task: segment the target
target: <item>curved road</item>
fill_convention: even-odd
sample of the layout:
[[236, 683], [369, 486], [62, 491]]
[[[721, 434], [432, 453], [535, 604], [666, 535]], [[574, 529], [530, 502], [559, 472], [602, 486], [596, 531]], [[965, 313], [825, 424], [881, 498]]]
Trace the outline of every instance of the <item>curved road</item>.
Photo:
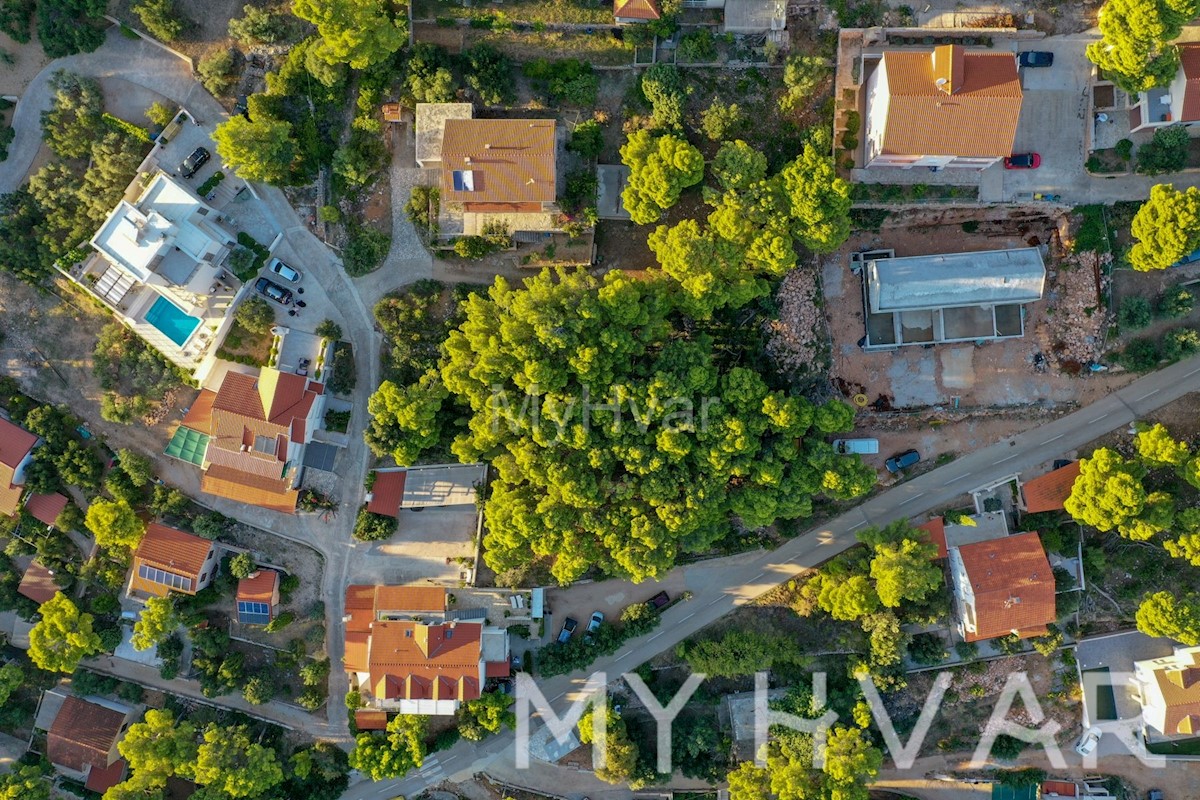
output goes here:
[[[622, 651], [594, 662], [589, 672], [606, 672], [610, 680], [685, 640], [729, 612], [856, 544], [855, 532], [868, 525], [882, 525], [896, 519], [913, 517], [944, 506], [971, 489], [1046, 462], [1146, 415], [1188, 393], [1200, 390], [1200, 357], [1195, 357], [1144, 377], [1085, 408], [920, 475], [878, 495], [859, 506], [769, 552], [756, 552], [680, 568], [693, 599], [668, 609], [657, 631], [626, 643]], [[395, 781], [355, 784], [343, 796], [343, 800], [377, 800], [398, 795], [410, 797], [451, 775], [477, 773], [498, 757], [513, 759], [513, 735], [506, 735], [475, 744], [464, 740], [449, 750], [431, 756], [421, 771]], [[578, 673], [539, 681], [539, 688], [560, 716], [578, 696], [589, 674]]]

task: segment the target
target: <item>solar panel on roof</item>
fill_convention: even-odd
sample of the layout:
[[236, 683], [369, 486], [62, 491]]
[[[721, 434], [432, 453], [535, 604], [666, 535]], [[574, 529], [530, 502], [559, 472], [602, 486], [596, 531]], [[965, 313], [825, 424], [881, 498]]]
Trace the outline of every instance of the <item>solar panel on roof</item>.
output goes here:
[[474, 191], [473, 171], [469, 170], [455, 170], [453, 173], [453, 186], [456, 191]]
[[237, 605], [239, 621], [245, 624], [268, 624], [270, 621], [270, 609], [268, 604], [254, 601], [237, 601]]
[[179, 590], [192, 591], [193, 583], [191, 579], [144, 564], [140, 564], [139, 569], [139, 576], [145, 580]]

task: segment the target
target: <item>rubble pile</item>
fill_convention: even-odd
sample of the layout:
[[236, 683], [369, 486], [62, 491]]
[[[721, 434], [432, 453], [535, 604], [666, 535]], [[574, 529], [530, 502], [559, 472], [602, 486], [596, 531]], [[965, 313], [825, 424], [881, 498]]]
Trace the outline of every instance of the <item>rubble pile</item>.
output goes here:
[[767, 352], [781, 370], [795, 372], [808, 372], [819, 368], [816, 364], [823, 327], [821, 314], [816, 302], [818, 291], [816, 271], [805, 268], [793, 269], [783, 280], [775, 296], [779, 310], [778, 319], [768, 321], [764, 326], [768, 339], [766, 347]]

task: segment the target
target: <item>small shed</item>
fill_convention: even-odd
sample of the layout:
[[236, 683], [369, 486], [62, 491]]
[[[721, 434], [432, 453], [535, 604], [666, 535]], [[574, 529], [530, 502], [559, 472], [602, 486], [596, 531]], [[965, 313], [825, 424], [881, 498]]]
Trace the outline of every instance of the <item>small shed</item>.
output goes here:
[[739, 34], [760, 34], [772, 31], [781, 31], [786, 28], [787, 10], [787, 0], [725, 0], [723, 32]]
[[236, 599], [238, 621], [243, 624], [268, 625], [274, 617], [274, 610], [279, 602], [279, 572], [268, 569], [261, 569], [239, 581]]
[[382, 104], [382, 113], [385, 122], [401, 122], [403, 108], [401, 104], [397, 102], [390, 102]]

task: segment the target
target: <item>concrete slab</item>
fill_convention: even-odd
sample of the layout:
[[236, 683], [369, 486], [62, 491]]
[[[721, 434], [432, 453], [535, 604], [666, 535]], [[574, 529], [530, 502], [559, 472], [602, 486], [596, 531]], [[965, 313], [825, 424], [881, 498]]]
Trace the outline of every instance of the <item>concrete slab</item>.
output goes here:
[[[1126, 675], [1133, 676], [1134, 662], [1162, 657], [1173, 653], [1173, 644], [1169, 639], [1153, 637], [1135, 631], [1087, 639], [1079, 642], [1075, 651], [1081, 676], [1095, 670], [1108, 669], [1108, 678], [1112, 680], [1112, 691], [1115, 697], [1118, 717], [1124, 720], [1136, 719], [1140, 714], [1140, 706], [1135, 697], [1133, 685]], [[1085, 714], [1089, 720], [1096, 718], [1093, 710], [1096, 704], [1095, 689], [1083, 692]]]
[[131, 627], [123, 627], [123, 632], [121, 644], [116, 649], [113, 654], [118, 659], [157, 668], [162, 666], [162, 660], [157, 657], [157, 648], [153, 647], [143, 651], [139, 651], [132, 646], [131, 640], [133, 632]]
[[939, 352], [942, 368], [942, 385], [947, 389], [971, 389], [975, 383], [975, 373], [973, 361], [974, 347], [965, 347], [943, 348]]
[[598, 190], [598, 214], [601, 219], [630, 220], [630, 214], [624, 207], [621, 199], [621, 195], [630, 174], [630, 169], [623, 165], [609, 165], [599, 164], [597, 168]]
[[922, 406], [934, 405], [944, 400], [939, 391], [935, 377], [935, 360], [933, 354], [920, 348], [907, 348], [896, 354], [887, 372], [893, 396], [893, 404], [899, 407]]
[[453, 586], [468, 576], [470, 568], [455, 560], [462, 558], [473, 560], [475, 552], [474, 540], [477, 529], [477, 512], [473, 506], [404, 510], [400, 512], [398, 533], [390, 539], [370, 546], [358, 545], [352, 555], [348, 573], [355, 582], [406, 583], [429, 581]]

